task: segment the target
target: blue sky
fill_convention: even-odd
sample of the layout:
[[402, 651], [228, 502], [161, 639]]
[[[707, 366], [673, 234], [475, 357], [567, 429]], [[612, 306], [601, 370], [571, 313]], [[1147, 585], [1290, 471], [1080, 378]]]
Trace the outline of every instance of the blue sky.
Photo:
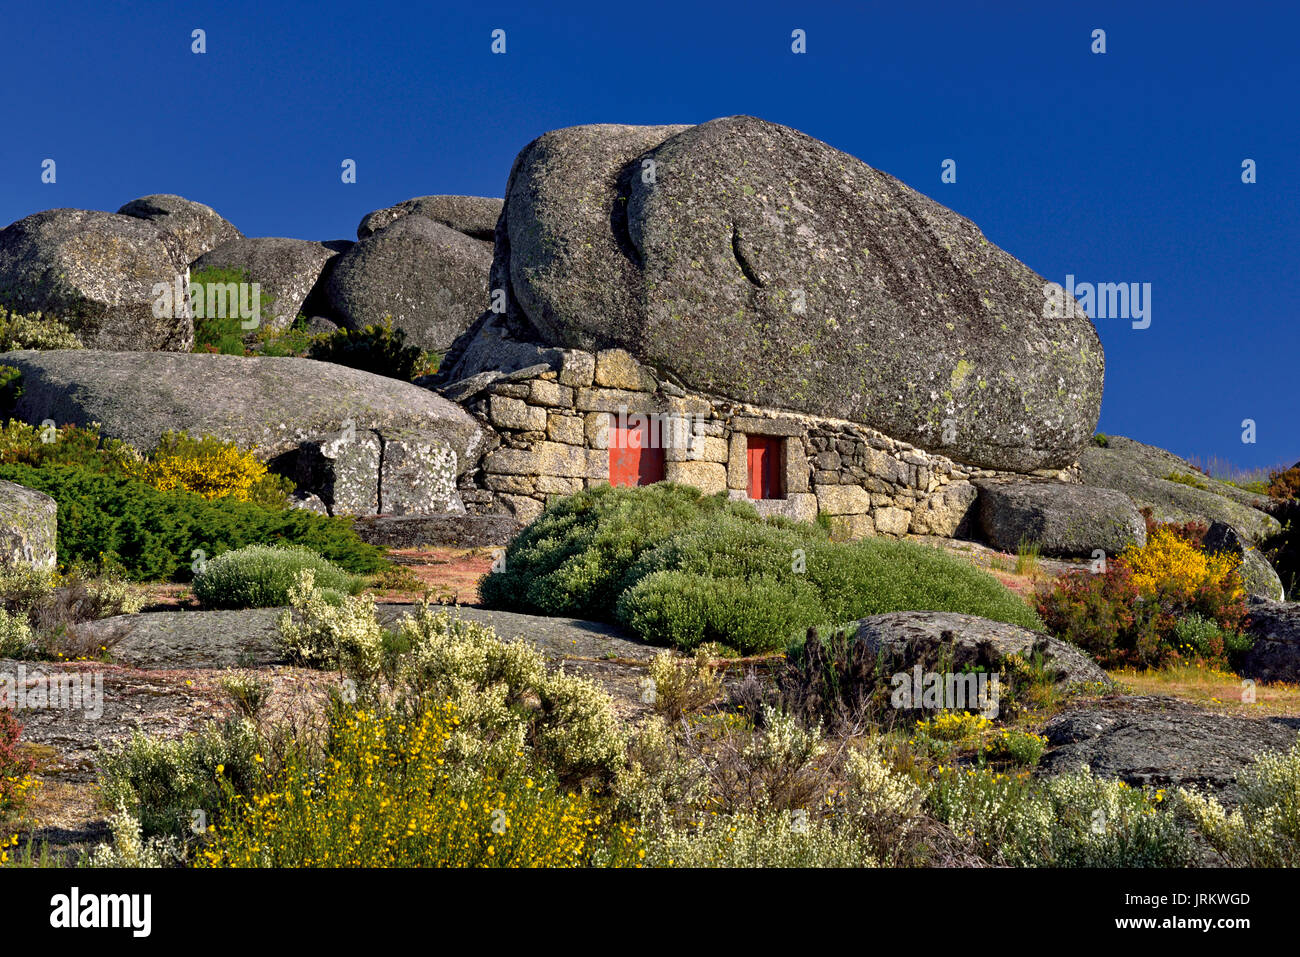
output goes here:
[[[1101, 428], [1189, 454], [1259, 466], [1300, 459], [1296, 358], [1300, 342], [1300, 127], [1297, 7], [1282, 3], [713, 3], [346, 3], [324, 0], [291, 8], [232, 0], [218, 4], [10, 4], [0, 19], [7, 134], [0, 152], [0, 225], [52, 206], [114, 209], [137, 195], [170, 191], [210, 204], [247, 234], [350, 239], [365, 212], [430, 192], [501, 196], [512, 159], [525, 142], [548, 129], [583, 123], [690, 123], [743, 112], [798, 128], [887, 172], [974, 220], [989, 238], [1053, 281], [1151, 283], [1151, 325], [1139, 331], [1120, 318], [1096, 321], [1108, 356]], [[207, 54], [190, 53], [193, 29], [207, 31]], [[506, 30], [506, 55], [491, 54], [491, 31]], [[791, 31], [806, 30], [807, 54], [791, 53]], [[341, 183], [340, 163], [357, 161], [357, 183]], [[1256, 160], [1258, 182], [1241, 183], [1241, 162]], [[41, 162], [57, 162], [57, 184], [41, 183]], [[957, 183], [941, 183], [941, 163], [957, 161]], [[1096, 28], [1106, 30], [1106, 54], [1090, 52]], [[1256, 443], [1241, 442], [1243, 419], [1256, 422]]]

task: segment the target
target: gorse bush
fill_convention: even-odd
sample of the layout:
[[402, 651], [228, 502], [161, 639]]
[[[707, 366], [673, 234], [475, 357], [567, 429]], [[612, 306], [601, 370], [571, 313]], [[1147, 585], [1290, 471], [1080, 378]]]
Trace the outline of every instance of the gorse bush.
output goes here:
[[56, 318], [37, 312], [25, 314], [13, 312], [0, 305], [0, 352], [34, 349], [40, 350], [81, 349], [83, 345], [75, 333], [65, 324]]
[[[1249, 643], [1239, 635], [1246, 610], [1238, 557], [1229, 553], [1208, 554], [1195, 544], [1195, 530], [1156, 525], [1143, 547], [1132, 546], [1099, 573], [1084, 572], [1063, 576], [1038, 595], [1038, 610], [1050, 632], [1083, 648], [1105, 666], [1159, 667], [1181, 657], [1226, 666], [1229, 653], [1245, 650]], [[1211, 629], [1195, 623], [1211, 623]]]
[[848, 544], [831, 542], [822, 526], [759, 517], [752, 506], [669, 482], [636, 489], [602, 486], [554, 503], [506, 549], [505, 570], [485, 576], [480, 591], [487, 606], [535, 613], [619, 621], [647, 640], [688, 649], [714, 640], [748, 654], [781, 648], [808, 627], [897, 610], [945, 610], [965, 612], [1034, 628], [1039, 623], [1033, 611], [992, 576], [932, 547], [874, 538]]
[[364, 575], [386, 567], [382, 549], [363, 543], [347, 520], [316, 515], [298, 509], [277, 509], [229, 498], [209, 500], [197, 494], [177, 489], [164, 491], [127, 476], [106, 474], [74, 466], [2, 465], [0, 477], [48, 494], [58, 503], [57, 551], [61, 562], [117, 565], [130, 578], [137, 581], [188, 580], [199, 557], [211, 559], [228, 550], [250, 544], [298, 544], [307, 546], [347, 571]]
[[210, 500], [230, 496], [241, 501], [254, 501], [271, 506], [283, 506], [294, 486], [288, 479], [268, 472], [267, 467], [251, 453], [211, 436], [193, 438], [182, 432], [167, 432], [147, 459], [128, 465], [128, 472], [160, 490], [181, 489], [195, 492]]
[[550, 777], [512, 754], [504, 765], [478, 767], [457, 775], [445, 754], [461, 723], [457, 707], [450, 703], [428, 706], [415, 716], [356, 710], [341, 715], [322, 768], [293, 759], [263, 782], [258, 796], [244, 797], [236, 785], [226, 789], [226, 807], [211, 844], [198, 858], [205, 867], [552, 867], [637, 865], [643, 854], [633, 827], [614, 823], [592, 798], [562, 791]]
[[204, 564], [194, 577], [193, 588], [195, 595], [204, 605], [215, 608], [257, 608], [284, 605], [289, 602], [290, 591], [303, 569], [310, 568], [314, 574], [314, 582], [317, 587], [351, 595], [357, 594], [363, 586], [364, 579], [347, 573], [305, 546], [248, 545], [222, 554]]

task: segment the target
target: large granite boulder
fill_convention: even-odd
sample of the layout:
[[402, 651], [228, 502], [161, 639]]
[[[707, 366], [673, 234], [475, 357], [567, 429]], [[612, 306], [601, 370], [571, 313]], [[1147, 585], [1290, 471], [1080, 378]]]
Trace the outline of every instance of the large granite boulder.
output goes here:
[[1087, 767], [1097, 776], [1120, 779], [1136, 787], [1168, 788], [1182, 786], [1212, 790], [1228, 804], [1237, 798], [1236, 774], [1265, 752], [1286, 752], [1296, 743], [1300, 719], [1288, 718], [1255, 719], [1213, 712], [1174, 698], [1121, 696], [1071, 708], [1049, 721], [1042, 732], [1050, 745], [1039, 766], [1039, 774], [1055, 774]]
[[1100, 406], [1104, 360], [1097, 333], [1085, 315], [1045, 319], [1045, 279], [985, 239], [974, 224], [853, 157], [789, 128], [740, 115], [689, 127], [584, 126], [549, 132], [526, 146], [514, 163], [496, 239], [492, 286], [508, 290], [507, 312], [546, 345], [587, 350], [621, 346], [678, 385], [760, 405], [848, 419], [968, 464], [1021, 471], [1069, 466], [1092, 433]]
[[1131, 499], [1123, 492], [1055, 482], [977, 480], [980, 524], [985, 540], [994, 548], [1015, 553], [1022, 542], [1038, 545], [1044, 556], [1066, 558], [1092, 557], [1099, 550], [1113, 556], [1131, 545], [1143, 546], [1146, 541], [1145, 522]]
[[1199, 472], [1187, 461], [1167, 451], [1121, 436], [1107, 436], [1103, 447], [1090, 442], [1079, 455], [1080, 478], [1084, 485], [1123, 491], [1141, 508], [1150, 508], [1156, 521], [1180, 523], [1194, 521], [1209, 525], [1217, 521], [1233, 525], [1254, 542], [1280, 529], [1279, 523], [1260, 509], [1269, 503], [1267, 497], [1248, 492], [1215, 480]]
[[1218, 553], [1224, 552], [1237, 556], [1241, 562], [1239, 570], [1248, 595], [1255, 596], [1278, 602], [1285, 598], [1284, 588], [1279, 576], [1272, 566], [1238, 529], [1221, 521], [1211, 524], [1203, 540], [1203, 546], [1206, 551]]
[[966, 666], [996, 670], [1008, 656], [1016, 655], [1027, 661], [1039, 655], [1059, 683], [1109, 683], [1107, 676], [1091, 658], [1071, 644], [1019, 626], [961, 613], [928, 611], [905, 611], [875, 615], [849, 625], [873, 657], [885, 662], [887, 670], [910, 673], [917, 665], [926, 671], [939, 670], [959, 672]]
[[1245, 631], [1255, 639], [1252, 646], [1243, 656], [1237, 669], [1243, 677], [1266, 681], [1300, 682], [1300, 603], [1271, 600], [1252, 595], [1248, 600], [1248, 623]]
[[318, 300], [322, 302], [324, 285], [336, 260], [354, 244], [349, 241], [318, 242], [278, 237], [236, 238], [200, 256], [192, 265], [194, 272], [210, 268], [243, 270], [249, 283], [259, 283], [262, 295], [270, 296], [269, 313], [261, 315], [261, 325], [274, 329], [282, 329], [292, 324], [303, 311], [313, 312]]
[[191, 262], [224, 243], [243, 238], [243, 234], [210, 207], [173, 194], [155, 194], [133, 200], [120, 208], [117, 213], [148, 221], [173, 233], [180, 241], [182, 250], [187, 262]]
[[491, 246], [422, 216], [409, 215], [357, 243], [335, 263], [328, 282], [328, 298], [332, 316], [342, 325], [356, 330], [391, 318], [394, 326], [406, 331], [408, 341], [428, 350], [444, 351], [488, 307], [488, 279], [492, 258]]
[[[188, 351], [193, 345], [193, 327], [188, 309], [187, 260], [182, 242], [172, 231], [136, 217], [92, 210], [54, 209], [28, 216], [0, 231], [0, 304], [21, 312], [41, 311], [68, 323], [88, 348]], [[182, 294], [178, 305], [174, 292], [179, 285]], [[165, 301], [160, 298], [162, 288], [170, 291]]]
[[332, 513], [359, 514], [462, 511], [463, 506], [456, 491], [457, 477], [476, 465], [485, 438], [475, 420], [453, 403], [413, 384], [335, 364], [290, 357], [239, 357], [213, 354], [115, 353], [92, 351], [25, 351], [2, 354], [0, 362], [20, 369], [24, 391], [12, 414], [26, 422], [101, 423], [102, 433], [150, 450], [165, 431], [183, 429], [194, 435], [213, 435], [251, 450], [271, 463], [273, 469], [298, 480], [301, 490], [319, 496]]
[[44, 568], [52, 568], [56, 565], [57, 505], [54, 499], [43, 493], [8, 481], [0, 480], [0, 563], [28, 564]]
[[432, 195], [414, 198], [384, 209], [374, 211], [364, 216], [357, 229], [357, 239], [362, 240], [407, 216], [420, 216], [480, 241], [492, 242], [497, 221], [503, 206], [503, 200], [484, 197], [448, 195]]

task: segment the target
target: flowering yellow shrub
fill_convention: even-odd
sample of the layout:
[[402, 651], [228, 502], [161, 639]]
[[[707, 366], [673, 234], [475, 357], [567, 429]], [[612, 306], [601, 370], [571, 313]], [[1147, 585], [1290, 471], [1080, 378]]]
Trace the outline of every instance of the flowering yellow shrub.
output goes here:
[[183, 489], [199, 493], [209, 500], [229, 496], [239, 500], [262, 500], [267, 493], [273, 494], [282, 480], [269, 474], [266, 466], [251, 453], [241, 450], [234, 444], [209, 436], [194, 439], [183, 432], [169, 432], [164, 435], [155, 451], [142, 461], [130, 464], [129, 469], [135, 476], [162, 490]]
[[1143, 547], [1130, 546], [1118, 560], [1132, 571], [1131, 581], [1141, 592], [1154, 593], [1164, 589], [1181, 596], [1191, 596], [1199, 589], [1208, 586], [1227, 586], [1231, 599], [1240, 598], [1244, 593], [1239, 580], [1230, 581], [1240, 563], [1240, 557], [1227, 552], [1208, 554], [1168, 527], [1157, 526]]
[[633, 826], [613, 822], [587, 797], [561, 791], [519, 762], [494, 772], [485, 768], [467, 782], [452, 773], [443, 751], [459, 721], [456, 707], [450, 703], [430, 707], [408, 724], [401, 718], [358, 709], [342, 719], [322, 770], [292, 763], [268, 779], [264, 793], [240, 797], [227, 790], [229, 806], [200, 860], [200, 866], [333, 867], [546, 867], [638, 865], [645, 855]]

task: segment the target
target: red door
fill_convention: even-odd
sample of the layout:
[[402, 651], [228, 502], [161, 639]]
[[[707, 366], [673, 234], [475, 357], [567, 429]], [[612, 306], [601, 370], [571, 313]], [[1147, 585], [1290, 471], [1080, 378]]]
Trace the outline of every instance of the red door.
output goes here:
[[781, 462], [781, 438], [776, 436], [748, 435], [747, 440], [748, 492], [750, 499], [764, 499], [779, 498], [781, 494], [780, 482]]
[[641, 486], [663, 481], [665, 473], [665, 457], [663, 447], [648, 447], [652, 444], [649, 422], [630, 426], [626, 422], [620, 423], [618, 416], [612, 416], [608, 432], [609, 444], [609, 480], [611, 485]]

